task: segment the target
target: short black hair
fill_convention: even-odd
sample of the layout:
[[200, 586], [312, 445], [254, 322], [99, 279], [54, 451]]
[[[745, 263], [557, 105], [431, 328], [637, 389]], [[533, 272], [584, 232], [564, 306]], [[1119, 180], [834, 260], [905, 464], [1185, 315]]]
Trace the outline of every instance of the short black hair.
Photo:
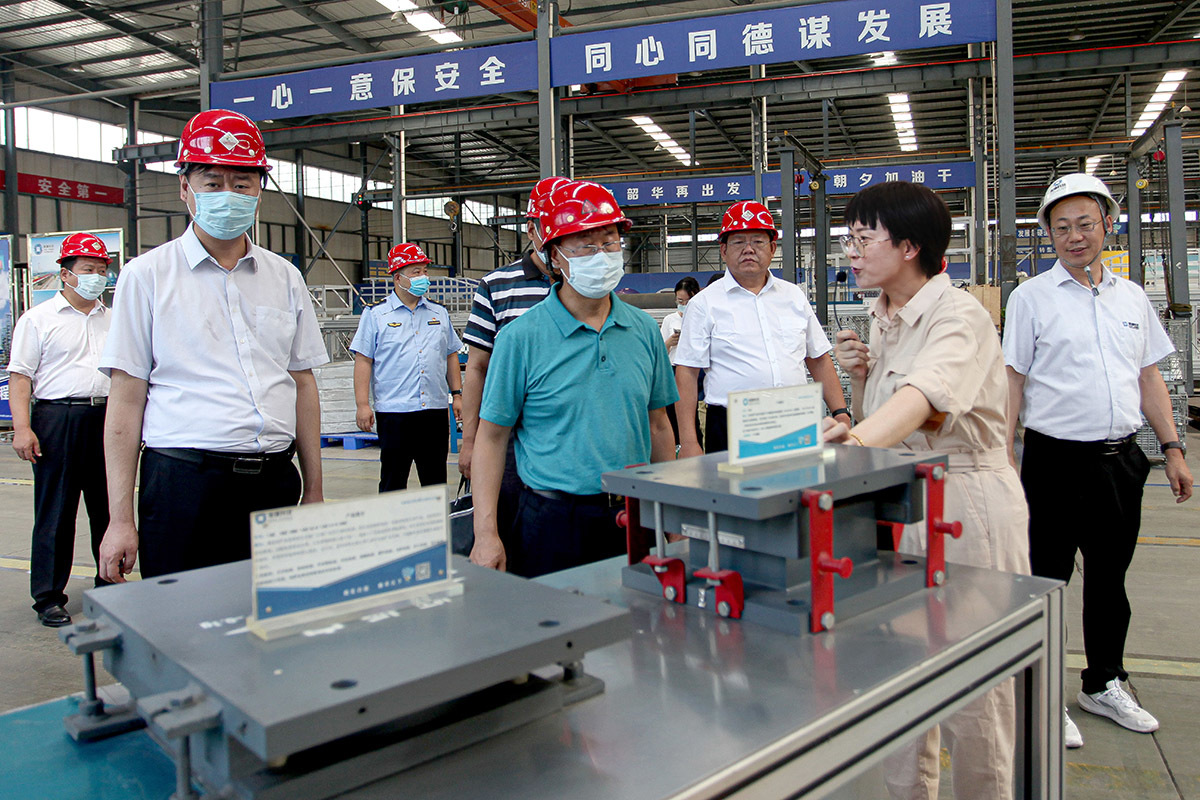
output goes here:
[[724, 272], [717, 272], [710, 276], [706, 283], [706, 288], [714, 283], [724, 277]]
[[73, 267], [78, 259], [77, 255], [76, 257], [72, 257], [66, 258], [59, 262], [60, 269], [64, 269], [73, 272]]
[[949, 244], [952, 226], [950, 212], [940, 197], [925, 186], [902, 181], [889, 181], [866, 188], [854, 195], [845, 208], [845, 221], [848, 226], [858, 223], [872, 228], [885, 228], [894, 244], [906, 241], [918, 248], [918, 263], [926, 277], [933, 277], [941, 273], [944, 254]]
[[674, 290], [676, 292], [683, 290], [692, 298], [699, 293], [700, 289], [698, 281], [693, 276], [686, 276], [678, 281]]

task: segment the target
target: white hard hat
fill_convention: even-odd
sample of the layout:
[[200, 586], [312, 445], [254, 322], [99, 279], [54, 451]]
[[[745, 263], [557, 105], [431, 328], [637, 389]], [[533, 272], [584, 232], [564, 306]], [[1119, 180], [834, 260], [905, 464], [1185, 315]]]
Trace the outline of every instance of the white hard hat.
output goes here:
[[1106, 213], [1115, 220], [1119, 215], [1119, 206], [1104, 182], [1097, 178], [1083, 173], [1072, 173], [1058, 178], [1048, 187], [1037, 213], [1038, 220], [1043, 230], [1049, 233], [1049, 223], [1046, 217], [1047, 210], [1053, 205], [1064, 198], [1075, 195], [1085, 195], [1092, 196], [1106, 207]]

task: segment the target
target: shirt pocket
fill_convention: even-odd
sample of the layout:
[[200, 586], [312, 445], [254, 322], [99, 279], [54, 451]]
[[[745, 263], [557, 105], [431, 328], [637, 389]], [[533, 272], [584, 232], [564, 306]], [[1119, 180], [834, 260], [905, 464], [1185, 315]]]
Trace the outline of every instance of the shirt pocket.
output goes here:
[[778, 320], [778, 340], [785, 350], [802, 358], [807, 357], [807, 325], [802, 322], [783, 320]]
[[270, 359], [286, 368], [290, 362], [292, 346], [297, 330], [297, 321], [294, 315], [287, 310], [266, 306], [257, 306], [255, 312], [255, 321], [256, 337]]

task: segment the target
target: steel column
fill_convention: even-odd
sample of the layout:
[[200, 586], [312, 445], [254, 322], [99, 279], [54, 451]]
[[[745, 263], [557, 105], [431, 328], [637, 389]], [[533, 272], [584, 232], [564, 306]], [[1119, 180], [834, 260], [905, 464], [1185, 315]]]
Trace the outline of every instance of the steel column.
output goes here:
[[552, 86], [550, 70], [550, 41], [557, 27], [558, 11], [558, 0], [545, 0], [538, 4], [537, 13], [538, 17], [537, 40], [539, 144], [540, 178], [549, 177], [560, 173], [560, 160], [562, 152], [559, 110], [559, 91]]
[[[392, 245], [406, 241], [406, 132], [402, 128], [394, 137], [388, 138], [392, 156]], [[391, 107], [393, 115], [404, 114], [404, 105]]]
[[1144, 286], [1145, 274], [1142, 247], [1141, 212], [1141, 198], [1137, 183], [1139, 176], [1137, 159], [1127, 158], [1126, 192], [1128, 221], [1127, 228], [1127, 247], [1129, 255], [1129, 280], [1140, 286]]
[[[18, 168], [16, 147], [15, 106], [6, 106], [4, 110], [4, 127], [5, 135], [4, 158], [5, 181], [4, 194], [4, 218], [6, 231], [13, 236], [12, 245], [11, 260], [15, 262], [19, 261], [20, 237], [19, 221]], [[15, 86], [12, 63], [6, 63], [0, 71], [0, 94], [6, 104], [15, 100]], [[35, 201], [31, 199], [31, 207]]]
[[795, 164], [795, 150], [791, 147], [784, 147], [779, 149], [780, 167], [782, 228], [781, 241], [781, 256], [782, 264], [781, 273], [784, 278], [798, 284], [799, 278], [797, 252], [796, 209], [795, 192], [786, 190], [790, 183], [794, 188]]
[[[357, 277], [361, 281], [367, 280], [369, 275], [370, 246], [369, 233], [369, 209], [364, 205], [360, 209], [361, 269]], [[364, 142], [359, 144], [360, 164], [363, 193], [369, 184], [370, 168], [368, 161], [368, 144]]]
[[830, 219], [825, 187], [825, 174], [818, 173], [812, 177], [812, 189], [814, 240], [814, 276], [816, 295], [816, 315], [823, 325], [829, 322], [828, 283], [828, 251], [830, 231]]
[[210, 84], [219, 78], [223, 71], [223, 21], [221, 0], [202, 0], [199, 9], [199, 20], [202, 43], [199, 70], [201, 110], [208, 110], [210, 106], [209, 91]]
[[[1167, 276], [1171, 315], [1176, 319], [1190, 320], [1193, 314], [1190, 302], [1189, 277], [1185, 214], [1186, 206], [1183, 154], [1181, 139], [1182, 119], [1173, 119], [1163, 124], [1162, 138], [1166, 159], [1167, 186], [1169, 217], [1168, 225], [1170, 241], [1170, 271]], [[1184, 381], [1189, 393], [1193, 388], [1193, 353], [1190, 345], [1183, 355]]]
[[[690, 209], [691, 222], [690, 226], [691, 238], [691, 263], [690, 270], [695, 271], [698, 267], [698, 207], [697, 203], [692, 203]], [[696, 110], [689, 110], [689, 152], [692, 168], [696, 168]]]
[[1016, 199], [1015, 166], [1014, 86], [1013, 41], [1012, 0], [996, 0], [997, 36], [995, 53], [996, 79], [994, 88], [997, 104], [996, 142], [998, 170], [998, 198], [997, 219], [999, 234], [999, 249], [997, 267], [1002, 303], [1006, 303], [1009, 295], [1016, 285]]
[[[988, 254], [989, 250], [988, 219], [988, 202], [987, 133], [985, 116], [984, 91], [985, 83], [983, 77], [968, 81], [968, 92], [971, 106], [970, 129], [970, 138], [975, 166], [975, 186], [972, 192], [972, 264], [973, 284], [984, 284], [988, 283]], [[970, 45], [968, 55], [978, 56], [982, 45]]]
[[[767, 125], [767, 98], [763, 96], [752, 99], [751, 104], [752, 151], [755, 194], [755, 199], [760, 203], [764, 201], [762, 185], [762, 175], [767, 167], [767, 137], [766, 133]], [[759, 65], [751, 66], [751, 79], [759, 79], [765, 77], [765, 68]]]
[[[125, 191], [126, 225], [127, 232], [126, 241], [126, 258], [133, 258], [140, 254], [140, 222], [138, 208], [139, 199], [138, 194], [139, 179], [142, 163], [135, 159], [125, 163], [126, 171]], [[127, 135], [126, 140], [129, 145], [136, 144], [136, 136], [139, 126], [140, 100], [131, 97], [126, 110]]]

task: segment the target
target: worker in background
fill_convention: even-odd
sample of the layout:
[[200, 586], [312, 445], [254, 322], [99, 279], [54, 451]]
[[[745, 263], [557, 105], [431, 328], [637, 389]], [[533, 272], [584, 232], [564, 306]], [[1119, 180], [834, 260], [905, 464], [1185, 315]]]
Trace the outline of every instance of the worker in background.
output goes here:
[[[850, 419], [841, 385], [829, 354], [832, 348], [801, 287], [774, 277], [768, 270], [777, 248], [778, 234], [770, 211], [761, 203], [746, 201], [733, 204], [725, 213], [719, 235], [720, 252], [727, 268], [726, 275], [689, 301], [674, 359], [680, 401], [676, 408], [677, 419], [692, 419], [696, 414], [699, 370], [705, 370], [704, 392], [706, 401], [705, 442], [708, 452], [727, 450], [727, 405], [729, 392], [807, 384], [806, 366], [813, 379], [822, 384], [824, 399], [834, 418], [843, 423]], [[702, 455], [700, 443], [690, 430], [680, 429], [680, 458]]]
[[[1171, 489], [1179, 503], [1191, 497], [1193, 481], [1174, 422], [1170, 397], [1156, 363], [1175, 350], [1143, 289], [1103, 267], [1104, 241], [1120, 211], [1104, 182], [1081, 172], [1060, 177], [1049, 186], [1036, 216], [1051, 239], [1058, 259], [1051, 270], [1030, 279], [1014, 289], [1006, 308], [1004, 351], [1008, 374], [1011, 442], [1018, 413], [1025, 428], [1021, 475], [1030, 509], [1029, 544], [1033, 574], [1070, 582], [1077, 552], [1083, 555], [1083, 632], [1086, 661], [1078, 705], [1136, 732], [1154, 732], [1159, 722], [1121, 685], [1128, 677], [1122, 662], [1131, 613], [1124, 582], [1139, 533], [1142, 492], [1151, 467], [1134, 439], [1145, 415], [1161, 444]], [[1067, 716], [1064, 737], [1069, 748], [1084, 744], [1078, 728]]]
[[[470, 558], [475, 563], [532, 577], [625, 553], [625, 533], [614, 521], [624, 501], [603, 492], [601, 474], [637, 463], [667, 460], [675, 455], [665, 407], [677, 399], [666, 349], [651, 316], [618, 300], [614, 292], [624, 272], [621, 235], [632, 227], [607, 189], [591, 182], [572, 182], [552, 191], [540, 235], [555, 281], [549, 296], [503, 329], [497, 338], [483, 397], [474, 458], [475, 543]], [[523, 484], [514, 533], [521, 546], [513, 564], [498, 534], [497, 503], [509, 432], [515, 434], [518, 471]]]
[[[572, 181], [564, 177], [552, 176], [538, 181], [531, 190], [525, 214], [529, 249], [521, 259], [484, 276], [477, 287], [463, 339], [470, 349], [463, 380], [463, 415], [462, 438], [458, 461], [459, 470], [466, 479], [471, 480], [474, 445], [484, 387], [497, 334], [506, 325], [519, 317], [547, 296], [551, 286], [550, 270], [541, 254], [540, 220], [553, 189]], [[515, 552], [516, 543], [510, 538], [522, 485], [516, 469], [515, 440], [510, 437], [498, 503], [498, 530], [507, 550]]]
[[[840, 239], [859, 289], [880, 289], [880, 296], [870, 307], [871, 331], [869, 348], [852, 329], [840, 331], [835, 356], [851, 378], [855, 425], [848, 430], [839, 424], [825, 434], [829, 442], [949, 454], [943, 518], [962, 522], [962, 538], [944, 537], [946, 561], [1028, 575], [1029, 565], [1025, 539], [1028, 515], [1018, 476], [1008, 462], [1006, 435], [1007, 388], [1000, 341], [988, 313], [976, 299], [952, 286], [941, 268], [951, 234], [951, 216], [944, 202], [927, 187], [897, 180], [879, 184], [856, 193], [845, 209], [849, 234]], [[941, 746], [948, 748], [955, 796], [975, 800], [1010, 800], [1013, 795], [1013, 761], [1016, 748], [1014, 683], [1009, 679], [970, 703], [885, 761], [885, 777], [890, 796], [907, 800], [935, 800], [938, 796]], [[897, 550], [925, 557], [925, 525], [906, 525]]]
[[[319, 394], [312, 369], [328, 360], [304, 278], [292, 263], [254, 244], [247, 233], [255, 222], [268, 166], [261, 133], [246, 116], [217, 108], [193, 116], [181, 134], [178, 160], [180, 197], [193, 220], [180, 237], [128, 262], [118, 280], [110, 334], [99, 366], [113, 377], [104, 435], [111, 519], [100, 550], [101, 578], [122, 582], [140, 557], [143, 578], [249, 558], [251, 512], [322, 500]], [[134, 516], [134, 481], [141, 455], [137, 521]], [[299, 474], [292, 455], [299, 455]]]
[[[97, 367], [108, 333], [111, 313], [99, 299], [107, 284], [107, 270], [111, 260], [102, 241], [91, 233], [75, 233], [64, 239], [58, 260], [63, 288], [58, 294], [26, 311], [17, 321], [12, 338], [9, 372], [9, 397], [14, 431], [13, 448], [21, 459], [31, 462], [34, 476], [34, 520], [30, 560], [30, 579], [33, 607], [43, 625], [57, 628], [71, 623], [65, 591], [73, 560], [77, 513], [81, 492], [87, 508], [93, 557], [99, 561], [99, 546], [109, 520], [103, 441], [105, 411], [110, 381]], [[108, 584], [97, 574], [95, 586]]]
[[[462, 381], [458, 355], [462, 345], [454, 330], [446, 307], [425, 297], [430, 285], [428, 274], [430, 260], [417, 244], [403, 243], [390, 249], [387, 268], [393, 279], [393, 292], [385, 301], [364, 310], [349, 349], [355, 354], [354, 387], [357, 427], [370, 432], [377, 422], [380, 447], [380, 493], [407, 488], [411, 468], [415, 460], [421, 486], [446, 483], [449, 440], [449, 405], [452, 397], [455, 420], [462, 418]], [[374, 413], [369, 399], [374, 394]]]
[[[676, 311], [670, 313], [662, 321], [660, 330], [668, 350], [668, 355], [674, 366], [674, 357], [684, 316], [688, 303], [701, 290], [697, 280], [689, 275], [676, 282], [674, 293], [676, 304]], [[678, 448], [680, 441], [674, 405], [667, 407], [667, 413], [675, 438], [675, 443]], [[701, 435], [699, 429], [699, 416], [698, 411], [694, 419], [698, 441]]]

